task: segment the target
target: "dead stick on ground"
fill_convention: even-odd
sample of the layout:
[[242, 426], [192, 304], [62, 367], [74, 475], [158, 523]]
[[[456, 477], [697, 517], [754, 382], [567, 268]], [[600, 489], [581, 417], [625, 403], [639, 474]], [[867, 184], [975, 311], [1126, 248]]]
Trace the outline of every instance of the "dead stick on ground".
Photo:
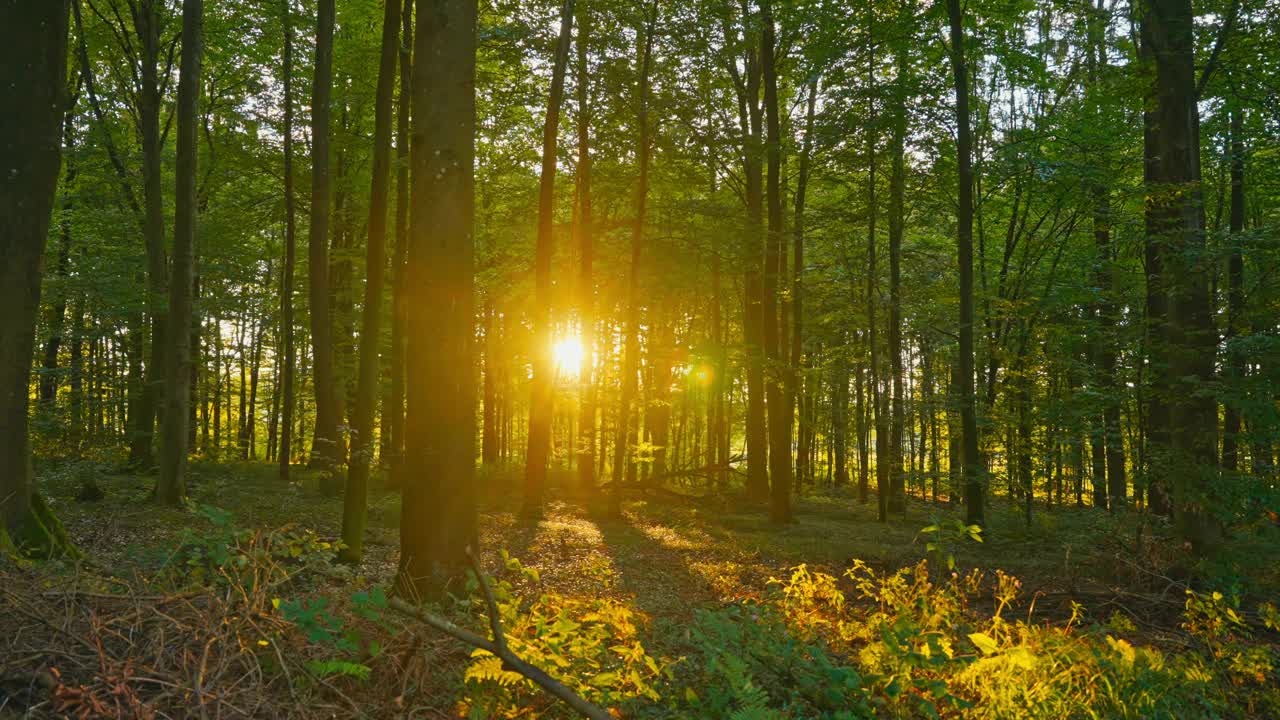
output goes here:
[[421, 621], [469, 645], [489, 652], [502, 660], [504, 667], [527, 678], [555, 697], [563, 701], [583, 716], [595, 720], [612, 720], [612, 716], [602, 708], [586, 700], [564, 684], [551, 677], [543, 670], [522, 660], [508, 648], [502, 629], [496, 601], [486, 578], [475, 556], [467, 550], [487, 605], [490, 627], [495, 637], [492, 641], [458, 626], [446, 619], [398, 598], [391, 598], [388, 605], [397, 611]]

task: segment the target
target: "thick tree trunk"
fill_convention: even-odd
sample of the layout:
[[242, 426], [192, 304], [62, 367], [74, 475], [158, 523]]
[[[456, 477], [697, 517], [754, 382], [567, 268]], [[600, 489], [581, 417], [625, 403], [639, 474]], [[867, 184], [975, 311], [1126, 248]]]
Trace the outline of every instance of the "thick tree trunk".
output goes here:
[[329, 276], [328, 241], [330, 214], [330, 100], [331, 94], [333, 38], [335, 17], [334, 0], [319, 0], [315, 62], [312, 92], [312, 189], [309, 236], [309, 295], [313, 377], [316, 412], [311, 460], [321, 471], [321, 491], [330, 495], [338, 493], [338, 468], [340, 449], [337, 435], [338, 413], [333, 362], [333, 335]]
[[963, 488], [966, 508], [966, 523], [982, 525], [985, 521], [984, 502], [984, 463], [979, 450], [974, 381], [974, 359], [973, 194], [972, 145], [969, 110], [968, 69], [965, 58], [964, 38], [960, 0], [948, 0], [952, 67], [956, 100], [958, 189], [957, 234], [959, 289], [959, 344], [957, 397], [961, 429], [960, 443]]
[[552, 80], [544, 123], [535, 268], [535, 295], [533, 313], [533, 371], [522, 513], [527, 519], [541, 516], [547, 464], [550, 451], [553, 410], [555, 370], [551, 321], [551, 262], [554, 249], [553, 223], [554, 219], [554, 189], [557, 164], [557, 145], [560, 111], [573, 19], [573, 0], [565, 0], [561, 13], [560, 29], [553, 63]]
[[190, 331], [193, 309], [196, 225], [197, 221], [196, 196], [200, 81], [203, 49], [203, 0], [183, 0], [181, 71], [178, 88], [176, 185], [175, 192], [175, 234], [169, 302], [169, 317], [175, 332], [169, 333], [166, 358], [165, 406], [162, 414], [161, 469], [156, 499], [165, 504], [178, 505], [186, 495], [186, 480], [188, 405], [190, 401], [191, 358]]
[[1156, 187], [1150, 188], [1148, 202], [1153, 206], [1169, 295], [1165, 339], [1168, 345], [1170, 444], [1164, 475], [1169, 478], [1174, 498], [1174, 513], [1181, 533], [1197, 553], [1206, 553], [1219, 543], [1223, 532], [1211, 509], [1216, 502], [1213, 478], [1217, 472], [1217, 401], [1205, 390], [1213, 380], [1217, 344], [1209, 286], [1211, 271], [1205, 249], [1204, 212], [1200, 178], [1199, 131], [1194, 54], [1194, 15], [1190, 0], [1150, 0], [1143, 16], [1143, 32], [1151, 41], [1156, 73], [1155, 137], [1161, 172]]
[[0, 316], [0, 533], [20, 547], [37, 553], [66, 548], [66, 540], [57, 522], [36, 491], [31, 462], [28, 429], [29, 382], [39, 304], [43, 257], [60, 168], [61, 133], [66, 100], [64, 96], [69, 3], [49, 0], [27, 0], [0, 5], [0, 108], [0, 166], [0, 219], [0, 306], [5, 310]]
[[467, 565], [466, 549], [477, 545], [474, 475], [476, 433], [474, 363], [474, 238], [473, 234], [475, 133], [476, 0], [437, 0], [417, 14], [413, 74], [411, 163], [413, 172], [410, 237], [405, 288], [407, 307], [435, 309], [408, 314], [406, 366], [407, 408], [398, 587], [410, 596], [438, 595], [447, 580], [459, 575]]
[[392, 105], [396, 74], [400, 0], [385, 0], [379, 69], [375, 99], [374, 155], [373, 160], [366, 253], [366, 279], [361, 321], [359, 359], [356, 399], [353, 417], [353, 440], [343, 512], [342, 539], [345, 546], [341, 557], [348, 562], [358, 562], [362, 556], [363, 538], [367, 517], [367, 487], [373, 451], [373, 429], [378, 380], [382, 295], [386, 261], [385, 252], [391, 157]]

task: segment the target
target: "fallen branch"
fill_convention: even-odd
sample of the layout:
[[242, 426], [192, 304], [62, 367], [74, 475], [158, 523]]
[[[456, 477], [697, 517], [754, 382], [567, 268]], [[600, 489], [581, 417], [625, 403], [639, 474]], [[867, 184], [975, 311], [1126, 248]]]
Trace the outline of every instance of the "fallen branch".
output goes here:
[[486, 602], [490, 627], [494, 637], [492, 641], [457, 625], [446, 619], [397, 597], [390, 598], [388, 604], [392, 609], [418, 620], [467, 644], [488, 652], [502, 660], [504, 668], [522, 675], [539, 686], [549, 694], [563, 701], [584, 717], [594, 720], [612, 720], [612, 716], [602, 708], [584, 699], [573, 690], [549, 675], [541, 669], [523, 660], [508, 648], [502, 628], [496, 601], [487, 579], [475, 555], [467, 550]]

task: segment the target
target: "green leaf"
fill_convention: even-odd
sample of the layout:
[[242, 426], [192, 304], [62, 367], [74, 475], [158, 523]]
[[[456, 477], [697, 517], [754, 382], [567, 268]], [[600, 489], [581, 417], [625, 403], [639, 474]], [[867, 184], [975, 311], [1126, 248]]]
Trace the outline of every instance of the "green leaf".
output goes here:
[[985, 633], [972, 633], [967, 636], [973, 644], [985, 655], [991, 655], [997, 653], [999, 649], [998, 644], [995, 640]]

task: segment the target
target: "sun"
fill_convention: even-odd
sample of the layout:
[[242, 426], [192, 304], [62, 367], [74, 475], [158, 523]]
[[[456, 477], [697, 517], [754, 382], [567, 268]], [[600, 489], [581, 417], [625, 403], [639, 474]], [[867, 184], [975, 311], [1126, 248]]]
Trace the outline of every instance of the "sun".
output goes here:
[[576, 378], [580, 375], [584, 352], [581, 342], [577, 337], [569, 337], [558, 340], [553, 347], [554, 362], [559, 375]]

